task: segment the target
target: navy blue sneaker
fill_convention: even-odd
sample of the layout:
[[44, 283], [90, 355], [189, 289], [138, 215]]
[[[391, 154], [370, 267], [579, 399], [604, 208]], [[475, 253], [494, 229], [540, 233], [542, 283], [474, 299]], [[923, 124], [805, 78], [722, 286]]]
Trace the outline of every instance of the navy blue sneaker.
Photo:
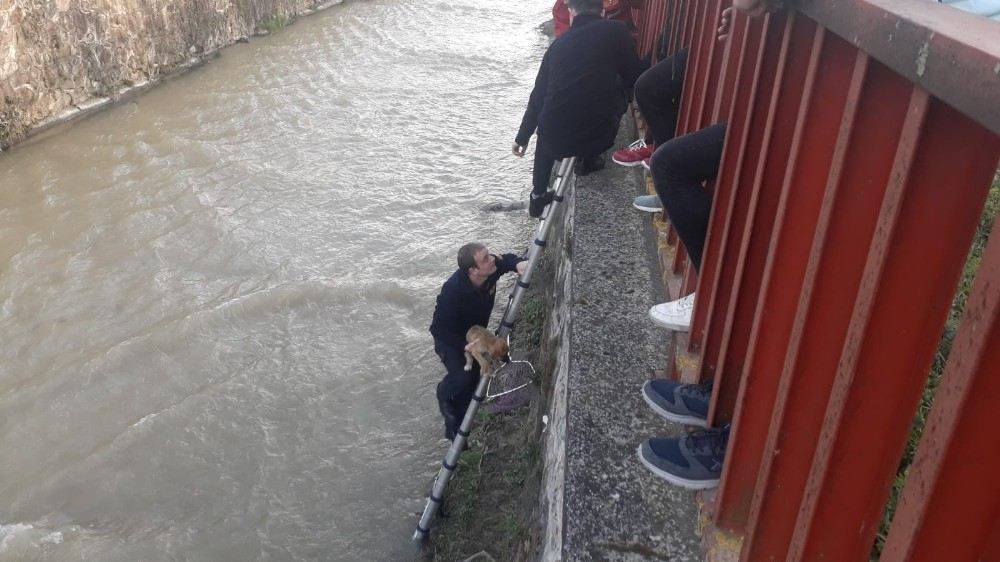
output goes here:
[[696, 431], [678, 438], [659, 438], [649, 439], [640, 444], [638, 451], [640, 461], [656, 475], [679, 487], [694, 490], [701, 490], [717, 487], [720, 481], [730, 428], [728, 424], [721, 428]]
[[700, 384], [685, 384], [664, 379], [655, 379], [645, 382], [642, 388], [642, 396], [649, 406], [658, 414], [668, 420], [680, 423], [702, 427], [707, 427], [707, 417], [712, 390], [712, 381]]

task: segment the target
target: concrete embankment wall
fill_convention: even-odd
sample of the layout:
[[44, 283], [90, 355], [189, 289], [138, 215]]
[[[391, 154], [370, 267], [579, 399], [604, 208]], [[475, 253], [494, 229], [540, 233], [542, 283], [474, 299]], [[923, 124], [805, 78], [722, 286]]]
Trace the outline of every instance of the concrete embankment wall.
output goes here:
[[198, 61], [222, 47], [254, 34], [278, 27], [297, 17], [342, 2], [326, 0], [0, 0], [0, 149], [4, 149], [53, 124], [60, 123], [114, 101], [118, 97], [141, 89]]
[[[637, 559], [698, 560], [704, 558], [696, 530], [697, 508], [691, 492], [666, 484], [641, 464], [636, 447], [647, 438], [683, 435], [683, 426], [666, 422], [647, 406], [639, 390], [655, 371], [670, 364], [665, 340], [672, 336], [648, 320], [647, 309], [664, 298], [650, 216], [631, 207], [634, 196], [647, 193], [645, 177], [636, 169], [612, 166], [577, 180], [545, 251], [552, 263], [551, 308], [542, 345], [545, 369], [551, 378], [541, 500], [542, 524], [540, 560], [624, 560]], [[637, 136], [630, 120], [625, 121], [614, 146], [625, 146]]]

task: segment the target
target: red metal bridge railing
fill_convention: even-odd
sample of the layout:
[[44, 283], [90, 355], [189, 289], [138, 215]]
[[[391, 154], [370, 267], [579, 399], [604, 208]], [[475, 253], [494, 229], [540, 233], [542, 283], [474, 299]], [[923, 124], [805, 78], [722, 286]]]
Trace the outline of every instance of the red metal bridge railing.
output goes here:
[[[736, 16], [729, 41], [719, 44], [714, 36], [725, 0], [647, 0], [640, 16], [640, 48], [648, 53], [665, 24], [670, 26], [669, 52], [690, 48], [678, 135], [724, 120], [729, 126], [719, 177], [707, 186], [715, 195], [700, 279], [691, 273], [680, 250], [670, 268], [686, 274], [685, 293], [697, 286], [697, 302], [687, 350], [699, 359], [698, 378], [715, 380], [710, 420], [715, 425], [732, 420], [733, 427], [714, 515], [716, 524], [744, 535], [741, 560], [867, 560], [1000, 155], [1000, 23], [931, 2], [912, 0], [799, 0], [787, 9], [754, 19]], [[1000, 238], [994, 233], [988, 245], [883, 554], [885, 560], [1000, 560], [1000, 452], [991, 423], [1000, 403]]]

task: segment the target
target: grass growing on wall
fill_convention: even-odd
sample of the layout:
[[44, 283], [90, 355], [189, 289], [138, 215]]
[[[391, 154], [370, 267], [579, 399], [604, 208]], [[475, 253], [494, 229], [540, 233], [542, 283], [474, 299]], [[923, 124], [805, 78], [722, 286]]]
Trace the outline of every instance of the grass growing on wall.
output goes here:
[[961, 280], [941, 339], [914, 419], [901, 462], [892, 487], [872, 552], [872, 559], [878, 559], [885, 545], [886, 538], [921, 437], [955, 337], [975, 276], [980, 264], [993, 225], [1000, 213], [1000, 173], [998, 173], [991, 188], [969, 256], [965, 264]]
[[257, 34], [268, 34], [273, 33], [283, 28], [289, 24], [291, 20], [286, 16], [278, 14], [279, 15], [274, 15], [267, 18], [258, 23], [257, 28]]

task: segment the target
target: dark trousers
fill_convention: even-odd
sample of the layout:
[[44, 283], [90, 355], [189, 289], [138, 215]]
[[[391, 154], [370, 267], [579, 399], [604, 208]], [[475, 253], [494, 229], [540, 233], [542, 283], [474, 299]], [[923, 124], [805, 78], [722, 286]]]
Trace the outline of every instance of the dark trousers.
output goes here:
[[552, 169], [556, 159], [553, 153], [539, 137], [536, 141], [533, 164], [532, 177], [532, 193], [539, 195], [544, 194], [548, 187], [552, 173]]
[[718, 123], [692, 133], [678, 137], [658, 146], [651, 158], [650, 169], [656, 191], [672, 224], [685, 247], [695, 269], [699, 271], [707, 232], [712, 202], [712, 194], [701, 185], [718, 174], [726, 131], [726, 123]]
[[675, 136], [688, 54], [688, 49], [681, 49], [672, 56], [664, 59], [643, 73], [638, 79], [634, 87], [635, 100], [648, 125], [654, 142], [658, 145], [668, 141]]
[[445, 437], [450, 440], [454, 438], [461, 425], [480, 379], [479, 364], [473, 360], [473, 367], [471, 371], [464, 371], [465, 359], [464, 350], [460, 349], [436, 348], [435, 350], [448, 372], [437, 386], [436, 394], [440, 411], [444, 420], [445, 428]]

